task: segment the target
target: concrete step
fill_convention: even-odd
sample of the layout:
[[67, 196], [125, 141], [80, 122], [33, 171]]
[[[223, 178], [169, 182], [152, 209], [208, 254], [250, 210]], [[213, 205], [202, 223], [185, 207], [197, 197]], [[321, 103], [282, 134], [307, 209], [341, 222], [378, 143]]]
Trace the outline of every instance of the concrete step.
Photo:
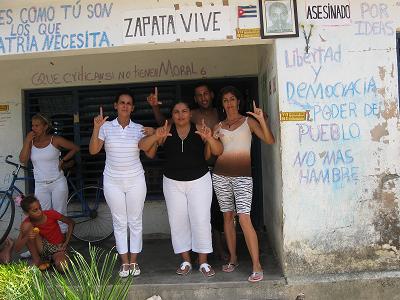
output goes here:
[[281, 279], [267, 280], [257, 283], [251, 284], [246, 281], [230, 282], [222, 282], [188, 283], [166, 284], [133, 284], [129, 294], [129, 299], [144, 300], [154, 295], [159, 295], [164, 300], [175, 299], [173, 300], [199, 299], [203, 300], [214, 299], [238, 299], [242, 300], [249, 299], [257, 299], [270, 300], [283, 299], [283, 293], [286, 282], [283, 278]]
[[187, 283], [183, 282], [179, 284], [133, 284], [130, 290], [129, 299], [144, 300], [154, 295], [160, 295], [162, 300], [185, 300], [189, 299], [198, 300], [212, 300], [216, 299], [243, 300], [346, 300], [400, 300], [400, 272], [379, 272], [377, 273], [343, 274], [335, 275], [298, 278], [287, 281], [283, 278], [279, 279], [275, 279], [267, 278], [263, 281], [255, 284], [251, 284], [243, 281], [233, 282], [217, 282]]

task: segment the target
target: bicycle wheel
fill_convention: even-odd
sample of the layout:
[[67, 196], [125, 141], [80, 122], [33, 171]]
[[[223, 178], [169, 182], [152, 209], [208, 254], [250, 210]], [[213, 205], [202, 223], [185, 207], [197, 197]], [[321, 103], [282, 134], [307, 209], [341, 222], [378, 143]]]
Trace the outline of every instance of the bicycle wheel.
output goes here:
[[91, 242], [98, 242], [107, 239], [113, 232], [112, 216], [109, 208], [105, 200], [102, 188], [97, 186], [88, 186], [77, 191], [70, 195], [67, 205], [67, 215], [75, 221], [75, 226], [73, 234], [74, 237], [82, 241]]
[[15, 215], [15, 204], [11, 197], [5, 193], [4, 192], [0, 192], [0, 245], [3, 243], [8, 236], [13, 224]]

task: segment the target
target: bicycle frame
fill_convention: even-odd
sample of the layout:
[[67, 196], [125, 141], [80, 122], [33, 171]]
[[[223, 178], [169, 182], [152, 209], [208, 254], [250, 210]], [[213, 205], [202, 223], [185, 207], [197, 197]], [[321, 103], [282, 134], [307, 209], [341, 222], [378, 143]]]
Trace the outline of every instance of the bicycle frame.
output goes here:
[[75, 193], [78, 197], [79, 201], [81, 205], [81, 209], [78, 214], [78, 211], [71, 215], [69, 213], [68, 217], [74, 218], [85, 217], [90, 216], [91, 213], [96, 211], [98, 209], [99, 201], [99, 196], [97, 193], [96, 196], [95, 207], [91, 209], [88, 205], [86, 201], [84, 201], [84, 197], [83, 193], [84, 189], [78, 189], [74, 183], [73, 182], [69, 174], [66, 175], [69, 184], [72, 188], [72, 192], [69, 193], [69, 197]]
[[[1, 199], [0, 208], [0, 212], [4, 212], [0, 215], [0, 219], [2, 218], [5, 212], [8, 208], [9, 203], [10, 202], [6, 201], [7, 204], [4, 204], [5, 197], [9, 196], [10, 198], [14, 200], [13, 196], [15, 192], [19, 195], [24, 195], [24, 192], [23, 192], [14, 184], [18, 181], [24, 181], [33, 180], [33, 178], [29, 177], [18, 177], [18, 174], [22, 167], [21, 165], [17, 164], [15, 164], [7, 160], [10, 156], [7, 156], [6, 161], [7, 162], [15, 166], [16, 168], [12, 173], [12, 180], [7, 190], [0, 191], [0, 192], [4, 193], [3, 197]], [[3, 205], [7, 205], [4, 210]]]

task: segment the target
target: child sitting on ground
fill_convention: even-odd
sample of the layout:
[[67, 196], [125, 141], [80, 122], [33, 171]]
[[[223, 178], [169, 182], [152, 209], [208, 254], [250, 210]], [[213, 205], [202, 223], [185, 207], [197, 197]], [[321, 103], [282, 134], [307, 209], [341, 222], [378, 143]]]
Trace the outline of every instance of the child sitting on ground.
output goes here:
[[[71, 238], [74, 226], [74, 221], [54, 210], [48, 210], [42, 211], [39, 201], [32, 194], [23, 198], [21, 202], [21, 208], [27, 216], [20, 226], [20, 233], [15, 243], [14, 247], [16, 252], [19, 252], [24, 245], [26, 245], [31, 253], [33, 264], [34, 264], [44, 270], [45, 268], [43, 263], [52, 261], [57, 269], [62, 272], [63, 270], [62, 264], [66, 264], [67, 262], [66, 250]], [[68, 224], [68, 230], [65, 239], [61, 231], [58, 221]]]

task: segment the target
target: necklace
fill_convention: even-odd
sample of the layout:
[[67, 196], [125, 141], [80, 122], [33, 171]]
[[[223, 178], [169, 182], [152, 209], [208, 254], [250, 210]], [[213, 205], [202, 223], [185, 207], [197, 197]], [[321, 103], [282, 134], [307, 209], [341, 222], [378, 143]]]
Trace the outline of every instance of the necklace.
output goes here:
[[238, 121], [242, 119], [242, 116], [239, 117], [239, 118], [230, 123], [227, 119], [226, 122], [228, 126], [228, 128], [232, 128], [230, 127], [232, 126], [238, 122]]

